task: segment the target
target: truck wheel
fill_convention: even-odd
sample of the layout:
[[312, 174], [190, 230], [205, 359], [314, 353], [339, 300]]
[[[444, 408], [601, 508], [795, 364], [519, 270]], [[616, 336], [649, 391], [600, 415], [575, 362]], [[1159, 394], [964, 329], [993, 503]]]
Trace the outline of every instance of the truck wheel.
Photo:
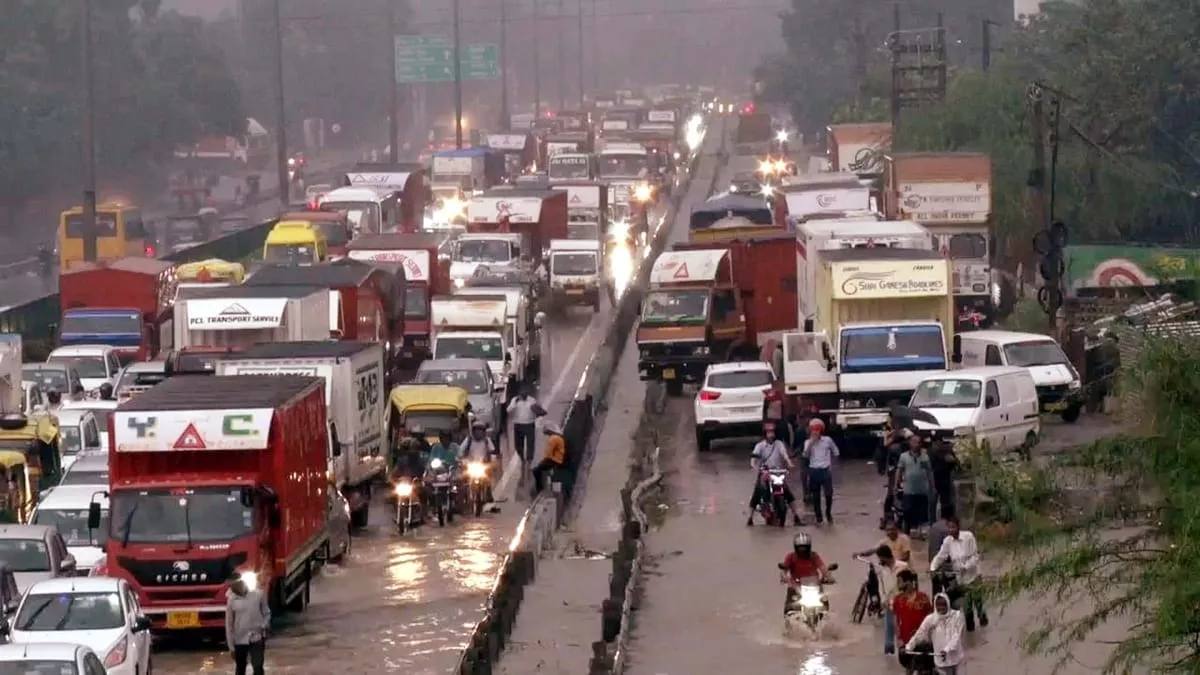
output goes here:
[[681, 396], [683, 392], [683, 381], [676, 379], [674, 380], [668, 380], [666, 383], [666, 387], [667, 395], [673, 397]]
[[1065, 423], [1074, 423], [1079, 419], [1082, 409], [1082, 403], [1074, 403], [1064, 410], [1062, 411], [1061, 416]]
[[695, 432], [697, 448], [699, 452], [706, 452], [710, 450], [711, 444], [711, 440], [705, 431], [698, 427]]

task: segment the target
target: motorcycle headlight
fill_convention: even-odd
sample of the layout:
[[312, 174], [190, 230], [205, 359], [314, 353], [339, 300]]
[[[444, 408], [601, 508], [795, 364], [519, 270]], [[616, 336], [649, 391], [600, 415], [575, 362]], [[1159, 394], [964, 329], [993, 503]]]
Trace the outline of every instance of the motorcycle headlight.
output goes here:
[[1074, 379], [1069, 383], [1068, 388], [1069, 390], [1074, 391], [1081, 389], [1081, 381], [1077, 379]]
[[487, 473], [487, 468], [485, 464], [481, 462], [472, 462], [467, 465], [467, 469], [466, 473], [469, 478], [476, 479], [485, 477]]
[[247, 570], [241, 572], [238, 576], [238, 580], [246, 585], [247, 589], [252, 591], [257, 589], [258, 580], [258, 576], [256, 572], [251, 570]]
[[397, 497], [404, 498], [412, 496], [414, 488], [412, 484], [408, 483], [400, 483], [395, 486], [395, 493]]
[[443, 468], [444, 464], [442, 460], [437, 458], [435, 458], [430, 461], [430, 468], [437, 470]]
[[821, 596], [820, 588], [816, 586], [801, 586], [800, 591], [800, 603], [802, 607], [809, 608], [818, 608], [823, 607], [823, 600]]

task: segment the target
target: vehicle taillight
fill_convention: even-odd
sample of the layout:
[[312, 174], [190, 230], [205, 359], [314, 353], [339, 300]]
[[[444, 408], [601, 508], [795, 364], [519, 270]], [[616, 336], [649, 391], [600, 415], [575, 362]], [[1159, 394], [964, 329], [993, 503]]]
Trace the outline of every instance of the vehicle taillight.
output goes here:
[[105, 668], [113, 668], [118, 666], [126, 661], [128, 645], [128, 636], [124, 636], [107, 654], [104, 661]]
[[782, 398], [780, 392], [773, 387], [769, 386], [763, 390], [764, 395], [767, 400], [777, 400]]
[[701, 401], [714, 401], [720, 398], [721, 394], [722, 393], [714, 391], [706, 390], [701, 390], [698, 395]]
[[146, 245], [144, 251], [147, 256], [155, 256], [156, 252], [155, 248], [150, 245]]

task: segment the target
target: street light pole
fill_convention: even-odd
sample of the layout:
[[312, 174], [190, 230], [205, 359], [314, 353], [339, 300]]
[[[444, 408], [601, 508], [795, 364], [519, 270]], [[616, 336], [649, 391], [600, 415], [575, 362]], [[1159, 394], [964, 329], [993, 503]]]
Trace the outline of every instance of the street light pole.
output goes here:
[[533, 37], [534, 81], [533, 85], [534, 89], [534, 111], [535, 117], [541, 118], [541, 62], [540, 39], [540, 17], [539, 0], [533, 0]]
[[97, 198], [95, 154], [94, 69], [92, 55], [92, 0], [83, 0], [81, 23], [81, 57], [84, 91], [84, 118], [83, 141], [84, 183], [81, 223], [83, 236], [84, 260], [90, 262], [98, 259], [96, 222], [96, 206]]
[[581, 108], [585, 105], [585, 50], [584, 27], [584, 0], [578, 0], [577, 30], [578, 34], [578, 71], [579, 103]]
[[[593, 90], [599, 93], [600, 85], [600, 65], [602, 61], [600, 54], [600, 49], [601, 41], [595, 38], [592, 43], [593, 81]], [[600, 35], [597, 5], [597, 0], [591, 0], [592, 35]]]
[[560, 110], [566, 107], [566, 75], [565, 40], [564, 11], [563, 0], [557, 0], [555, 20], [553, 25], [557, 36], [558, 78], [559, 108]]
[[463, 128], [462, 124], [463, 114], [462, 85], [461, 58], [460, 13], [460, 0], [453, 0], [452, 6], [453, 12], [453, 63], [454, 85], [455, 121], [455, 136], [456, 148], [463, 149]]
[[507, 0], [500, 0], [500, 27], [499, 50], [501, 81], [501, 112], [500, 129], [508, 129], [510, 125], [508, 86], [507, 57]]
[[398, 118], [399, 98], [398, 67], [396, 53], [396, 29], [398, 22], [398, 0], [385, 0], [389, 3], [388, 42], [388, 53], [390, 60], [389, 72], [391, 73], [390, 83], [389, 138], [389, 161], [394, 164], [399, 161], [399, 125]]
[[276, 151], [278, 190], [280, 202], [286, 208], [290, 201], [289, 191], [290, 185], [288, 163], [283, 58], [283, 29], [281, 13], [281, 0], [273, 0], [274, 46], [274, 90], [276, 121]]

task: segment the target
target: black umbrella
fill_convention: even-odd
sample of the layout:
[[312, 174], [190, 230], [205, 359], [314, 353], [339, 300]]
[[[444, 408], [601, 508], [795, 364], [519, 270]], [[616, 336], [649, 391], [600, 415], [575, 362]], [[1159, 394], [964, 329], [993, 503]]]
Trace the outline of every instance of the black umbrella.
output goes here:
[[941, 426], [936, 417], [925, 411], [914, 407], [891, 404], [889, 408], [894, 428], [906, 428], [917, 432], [918, 430], [914, 422], [919, 421], [937, 426]]

